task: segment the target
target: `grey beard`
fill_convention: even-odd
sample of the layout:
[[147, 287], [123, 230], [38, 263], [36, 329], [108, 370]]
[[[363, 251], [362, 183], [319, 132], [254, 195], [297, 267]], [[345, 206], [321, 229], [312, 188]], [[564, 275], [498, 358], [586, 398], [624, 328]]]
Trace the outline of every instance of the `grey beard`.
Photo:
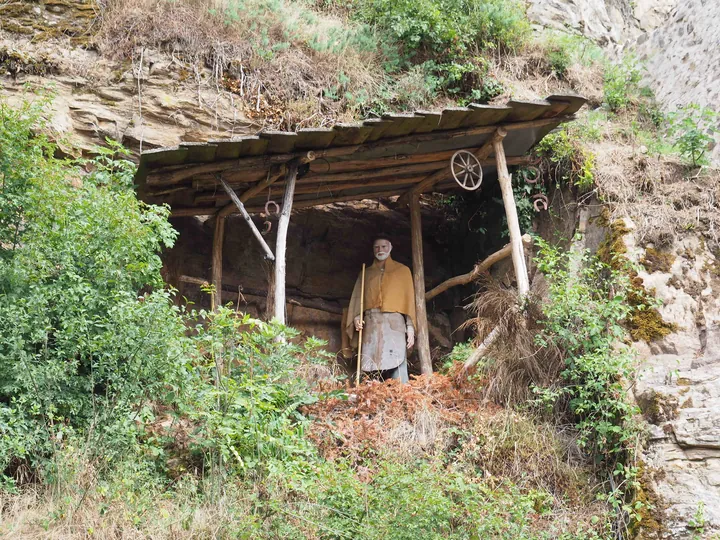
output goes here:
[[377, 253], [375, 257], [380, 261], [383, 261], [387, 259], [389, 255], [389, 253], [385, 253], [379, 252], [381, 253]]

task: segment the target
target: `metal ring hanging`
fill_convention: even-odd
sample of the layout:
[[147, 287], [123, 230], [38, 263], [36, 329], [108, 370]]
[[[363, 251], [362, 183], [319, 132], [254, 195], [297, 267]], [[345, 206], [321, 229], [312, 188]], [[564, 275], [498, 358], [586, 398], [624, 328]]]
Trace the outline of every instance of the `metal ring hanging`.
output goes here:
[[451, 171], [455, 180], [459, 186], [466, 190], [471, 191], [477, 190], [480, 186], [483, 178], [482, 167], [476, 156], [471, 152], [464, 150], [459, 150], [451, 157]]

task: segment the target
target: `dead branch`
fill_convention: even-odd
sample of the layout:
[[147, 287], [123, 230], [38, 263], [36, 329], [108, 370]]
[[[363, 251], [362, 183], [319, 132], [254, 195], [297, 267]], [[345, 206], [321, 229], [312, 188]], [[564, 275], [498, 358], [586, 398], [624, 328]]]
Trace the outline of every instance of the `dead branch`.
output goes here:
[[[476, 279], [493, 265], [502, 260], [510, 256], [512, 252], [512, 244], [508, 244], [492, 254], [482, 261], [476, 264], [472, 271], [462, 275], [456, 276], [445, 281], [426, 293], [425, 300], [428, 301], [443, 292], [455, 286], [468, 284]], [[531, 246], [532, 240], [530, 234], [525, 234], [522, 238], [523, 244], [527, 247]]]

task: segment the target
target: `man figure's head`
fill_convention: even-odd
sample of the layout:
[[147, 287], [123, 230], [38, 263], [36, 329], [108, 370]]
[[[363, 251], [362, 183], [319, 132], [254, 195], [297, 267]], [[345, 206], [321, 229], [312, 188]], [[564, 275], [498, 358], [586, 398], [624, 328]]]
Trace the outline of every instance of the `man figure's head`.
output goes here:
[[389, 256], [392, 249], [392, 245], [389, 239], [383, 235], [379, 235], [374, 239], [373, 246], [373, 253], [375, 258], [379, 261], [385, 261]]

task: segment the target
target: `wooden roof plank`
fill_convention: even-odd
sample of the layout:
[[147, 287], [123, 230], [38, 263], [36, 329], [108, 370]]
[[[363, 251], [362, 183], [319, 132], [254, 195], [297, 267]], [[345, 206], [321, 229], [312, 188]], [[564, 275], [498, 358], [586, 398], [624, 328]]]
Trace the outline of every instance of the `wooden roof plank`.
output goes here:
[[393, 123], [392, 121], [385, 120], [377, 118], [368, 119], [363, 122], [363, 125], [366, 126], [372, 127], [372, 130], [368, 136], [365, 142], [373, 142], [378, 140], [383, 134]]
[[570, 95], [552, 95], [547, 97], [546, 101], [551, 103], [558, 102], [565, 102], [569, 104], [567, 108], [563, 112], [564, 115], [568, 115], [576, 113], [581, 107], [587, 103], [587, 99], [579, 95], [568, 94]]
[[463, 107], [450, 107], [452, 108], [447, 108], [442, 111], [442, 115], [438, 126], [435, 131], [440, 130], [446, 130], [455, 129], [459, 127], [472, 111], [471, 109]]
[[251, 136], [245, 136], [240, 138], [240, 152], [239, 157], [248, 156], [256, 156], [264, 154], [268, 146], [269, 139], [260, 137], [256, 135]]
[[472, 103], [468, 106], [472, 111], [461, 124], [461, 127], [478, 126], [486, 126], [502, 122], [508, 116], [512, 110], [510, 107], [479, 104]]
[[417, 111], [414, 113], [418, 116], [422, 116], [423, 120], [414, 131], [413, 133], [419, 134], [420, 133], [428, 133], [433, 131], [438, 128], [442, 114], [438, 112], [426, 111]]
[[260, 133], [260, 138], [268, 140], [267, 153], [271, 153], [278, 154], [291, 152], [294, 148], [298, 136], [295, 132], [273, 131], [265, 131]]
[[373, 130], [373, 126], [367, 126], [362, 123], [340, 123], [332, 127], [336, 134], [333, 142], [333, 146], [343, 146], [356, 145], [365, 142], [368, 137]]
[[140, 163], [148, 166], [152, 168], [166, 166], [176, 165], [184, 163], [188, 152], [188, 148], [177, 146], [173, 147], [149, 150], [144, 152], [141, 156]]
[[298, 130], [294, 148], [297, 150], [313, 150], [324, 149], [330, 146], [336, 136], [336, 132], [329, 128], [306, 128]]
[[423, 123], [423, 117], [410, 113], [400, 113], [398, 114], [387, 114], [382, 117], [385, 120], [392, 121], [393, 125], [389, 126], [382, 134], [381, 138], [397, 137], [410, 134]]
[[196, 142], [180, 142], [180, 148], [187, 148], [188, 152], [184, 162], [190, 163], [209, 162], [214, 161], [216, 153], [217, 147], [216, 145], [210, 143]]
[[242, 142], [242, 138], [232, 138], [230, 139], [225, 139], [209, 140], [208, 142], [217, 146], [215, 157], [215, 160], [235, 159], [239, 157], [241, 152]]
[[517, 101], [511, 100], [506, 104], [513, 109], [512, 110], [507, 117], [505, 121], [512, 122], [517, 122], [530, 121], [539, 118], [551, 108], [551, 103], [545, 100], [537, 101]]

